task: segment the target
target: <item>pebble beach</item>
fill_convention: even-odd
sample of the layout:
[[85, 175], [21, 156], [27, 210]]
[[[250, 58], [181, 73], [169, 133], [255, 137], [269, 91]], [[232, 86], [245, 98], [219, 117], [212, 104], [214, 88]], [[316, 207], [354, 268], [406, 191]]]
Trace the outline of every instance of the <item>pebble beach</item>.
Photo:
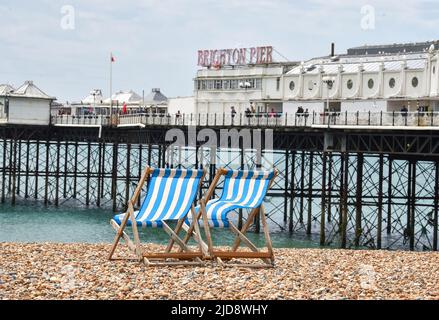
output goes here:
[[[150, 268], [133, 261], [106, 261], [110, 245], [80, 244], [34, 244], [0, 243], [0, 300], [33, 299], [71, 299], [75, 300], [90, 299], [128, 299], [132, 300], [167, 299], [200, 300], [217, 299], [225, 300], [250, 299], [272, 300], [280, 299], [439, 299], [439, 253], [376, 251], [362, 251], [319, 249], [276, 249], [276, 267], [269, 269], [253, 269], [237, 267], [225, 268], [210, 265], [205, 267], [168, 267]], [[144, 246], [153, 250], [159, 249], [155, 245]], [[122, 250], [118, 254], [128, 254]]]

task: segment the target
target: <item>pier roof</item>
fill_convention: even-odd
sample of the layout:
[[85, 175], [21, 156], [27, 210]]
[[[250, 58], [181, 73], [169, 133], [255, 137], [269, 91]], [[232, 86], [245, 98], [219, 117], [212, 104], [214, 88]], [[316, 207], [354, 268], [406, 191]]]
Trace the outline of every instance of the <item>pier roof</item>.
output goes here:
[[148, 105], [165, 104], [168, 102], [168, 98], [164, 95], [161, 93], [160, 89], [156, 88], [151, 90], [153, 91], [146, 97], [145, 98], [145, 104]]
[[427, 53], [416, 53], [418, 54], [396, 55], [376, 55], [372, 56], [368, 55], [362, 56], [343, 56], [318, 58], [312, 59], [292, 69], [288, 74], [291, 75], [297, 75], [302, 73], [311, 74], [318, 74], [319, 72], [323, 72], [327, 74], [336, 74], [341, 70], [345, 73], [356, 73], [360, 68], [366, 72], [378, 72], [381, 67], [388, 71], [401, 71], [403, 68], [409, 70], [421, 70], [425, 69], [427, 62]]
[[128, 104], [141, 104], [142, 102], [142, 97], [135, 92], [131, 90], [129, 91], [120, 91], [112, 95], [111, 99], [109, 98], [104, 101], [105, 104], [110, 104], [111, 100], [116, 101], [121, 105], [125, 103]]
[[102, 93], [103, 92], [99, 89], [95, 89], [97, 90], [94, 90], [86, 97], [81, 101], [81, 103], [85, 104], [102, 103], [100, 102], [104, 100]]
[[56, 100], [56, 98], [50, 96], [45, 93], [40, 89], [31, 81], [26, 81], [24, 84], [17, 89], [12, 91], [9, 95], [13, 97], [18, 97], [33, 98], [49, 100]]
[[13, 87], [7, 84], [0, 84], [0, 95], [3, 95], [8, 94], [15, 90]]

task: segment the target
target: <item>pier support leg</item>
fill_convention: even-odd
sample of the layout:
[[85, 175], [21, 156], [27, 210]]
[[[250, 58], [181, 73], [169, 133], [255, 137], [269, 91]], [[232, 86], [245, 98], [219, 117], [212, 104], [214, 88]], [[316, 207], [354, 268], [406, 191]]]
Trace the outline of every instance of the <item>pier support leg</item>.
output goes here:
[[305, 185], [305, 151], [302, 151], [301, 156], [301, 164], [300, 183], [300, 205], [299, 220], [300, 224], [303, 224], [304, 222], [303, 212], [304, 210], [304, 205]]
[[393, 180], [392, 182], [393, 168], [393, 160], [389, 157], [388, 180], [387, 201], [387, 236], [391, 235], [392, 229], [392, 186]]
[[416, 188], [417, 162], [413, 160], [410, 164], [411, 170], [408, 170], [411, 172], [411, 176], [409, 182], [410, 185], [411, 183], [411, 191], [409, 195], [409, 203], [410, 207], [409, 214], [410, 214], [408, 222], [408, 227], [409, 231], [408, 231], [410, 242], [410, 250], [414, 251], [415, 247], [415, 223], [416, 201]]
[[60, 174], [60, 162], [61, 144], [59, 140], [57, 141], [56, 150], [56, 164], [55, 183], [55, 206], [58, 207], [59, 205], [59, 200]]
[[314, 158], [314, 152], [311, 152], [309, 156], [310, 158], [309, 166], [308, 187], [307, 211], [307, 226], [306, 231], [307, 235], [311, 235], [312, 227], [312, 206], [313, 188]]
[[11, 166], [10, 164], [11, 169], [12, 183], [11, 193], [12, 199], [12, 205], [15, 206], [16, 202], [17, 179], [17, 140], [13, 141], [11, 139], [11, 151], [12, 149]]
[[[130, 185], [131, 165], [131, 154], [132, 148], [131, 144], [128, 144], [127, 147], [126, 164], [125, 183], [125, 199], [124, 203], [128, 203], [128, 202], [130, 198]], [[128, 208], [125, 208], [125, 210], [128, 210]]]
[[289, 185], [290, 191], [290, 207], [289, 228], [289, 232], [292, 233], [294, 228], [294, 212], [295, 192], [295, 174], [296, 170], [295, 169], [296, 152], [295, 149], [292, 153], [291, 171], [290, 186]]
[[3, 149], [2, 173], [1, 196], [1, 202], [4, 203], [5, 203], [6, 179], [6, 166], [7, 143], [6, 138], [4, 138], [3, 141]]
[[86, 174], [86, 206], [89, 206], [90, 204], [90, 184], [91, 166], [91, 155], [92, 149], [91, 151], [92, 146], [90, 142], [87, 145], [87, 155]]
[[97, 183], [96, 200], [96, 204], [98, 208], [101, 207], [101, 189], [103, 188], [102, 183], [102, 163], [103, 149], [103, 145], [100, 141], [97, 146], [98, 150], [98, 165], [97, 170], [98, 168], [97, 177]]
[[342, 165], [341, 186], [342, 184], [341, 191], [341, 208], [340, 213], [341, 213], [340, 217], [341, 241], [341, 247], [346, 249], [347, 245], [347, 232], [348, 206], [347, 204], [348, 192], [349, 158], [347, 153], [343, 151], [342, 158]]
[[117, 186], [118, 166], [118, 145], [116, 142], [113, 146], [113, 158], [112, 175], [111, 194], [112, 202], [112, 206], [113, 212], [117, 212]]
[[322, 160], [322, 182], [321, 201], [320, 234], [320, 246], [324, 246], [326, 242], [326, 216], [325, 218], [326, 212], [326, 187], [327, 181], [326, 183], [327, 171], [327, 153], [323, 151]]
[[63, 184], [63, 199], [67, 199], [67, 183], [69, 178], [68, 177], [68, 168], [69, 150], [69, 143], [67, 142], [65, 143], [64, 154], [64, 158], [65, 156], [64, 162], [63, 179], [64, 177]]
[[40, 151], [40, 141], [37, 141], [36, 145], [36, 149], [35, 162], [36, 163], [35, 168], [35, 184], [34, 195], [34, 199], [38, 199], [38, 195], [39, 177], [39, 169]]
[[439, 201], [439, 161], [436, 161], [435, 166], [435, 188], [434, 211], [433, 226], [434, 224], [433, 231], [433, 249], [434, 251], [438, 251], [438, 229]]
[[47, 206], [49, 203], [49, 168], [50, 150], [51, 146], [49, 140], [47, 140], [46, 145], [46, 153], [45, 172], [45, 179], [44, 204]]
[[285, 155], [285, 171], [284, 180], [285, 178], [284, 185], [284, 224], [285, 226], [288, 220], [288, 197], [289, 177], [289, 169], [290, 171], [289, 164], [289, 150], [286, 150]]
[[355, 247], [360, 247], [360, 240], [362, 233], [362, 204], [363, 198], [362, 200], [363, 192], [363, 175], [364, 159], [364, 155], [360, 153], [357, 156], [357, 168], [356, 191], [356, 218], [355, 225], [356, 223], [355, 232]]
[[29, 180], [30, 176], [29, 172], [30, 160], [30, 152], [31, 144], [29, 140], [27, 140], [26, 143], [26, 162], [25, 181], [25, 199], [28, 199], [29, 197]]
[[378, 204], [377, 225], [377, 249], [381, 249], [382, 247], [382, 231], [383, 209], [383, 194], [384, 172], [384, 156], [381, 154], [379, 158], [379, 178], [378, 184], [379, 182], [378, 191]]

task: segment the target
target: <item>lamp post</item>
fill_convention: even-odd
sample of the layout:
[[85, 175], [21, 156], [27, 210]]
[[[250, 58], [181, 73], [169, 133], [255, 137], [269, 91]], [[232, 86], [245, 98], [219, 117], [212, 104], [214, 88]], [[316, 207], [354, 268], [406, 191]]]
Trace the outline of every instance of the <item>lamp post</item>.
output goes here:
[[4, 111], [6, 118], [7, 121], [9, 121], [9, 105], [10, 101], [9, 97], [9, 93], [6, 93], [5, 98]]
[[95, 114], [96, 112], [96, 94], [97, 94], [96, 90], [93, 90], [91, 93], [92, 96], [93, 94], [93, 107]]

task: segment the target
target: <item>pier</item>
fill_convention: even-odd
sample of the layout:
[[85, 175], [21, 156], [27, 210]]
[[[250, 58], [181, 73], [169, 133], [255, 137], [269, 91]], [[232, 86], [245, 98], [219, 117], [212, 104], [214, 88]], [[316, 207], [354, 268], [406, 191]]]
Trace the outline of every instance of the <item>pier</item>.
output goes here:
[[[379, 249], [438, 250], [439, 172], [439, 113], [317, 113], [307, 114], [249, 115], [211, 114], [173, 115], [135, 114], [115, 116], [53, 116], [49, 126], [31, 126], [7, 124], [0, 125], [0, 201], [14, 204], [18, 201], [36, 200], [52, 206], [75, 205], [103, 207], [115, 211], [123, 210], [145, 166], [161, 167], [172, 166], [176, 158], [189, 167], [208, 168], [208, 175], [203, 191], [207, 189], [218, 167], [210, 152], [200, 141], [194, 147], [170, 149], [165, 137], [168, 129], [194, 127], [197, 133], [206, 128], [212, 128], [219, 136], [221, 129], [272, 129], [274, 155], [270, 164], [263, 155], [261, 164], [254, 150], [233, 151], [234, 163], [243, 169], [254, 169], [261, 165], [273, 165], [281, 172], [267, 200], [267, 214], [273, 231], [318, 237], [321, 244], [347, 248], [363, 247]], [[259, 221], [255, 220], [254, 232], [259, 232]], [[240, 222], [246, 217], [240, 212]]]

